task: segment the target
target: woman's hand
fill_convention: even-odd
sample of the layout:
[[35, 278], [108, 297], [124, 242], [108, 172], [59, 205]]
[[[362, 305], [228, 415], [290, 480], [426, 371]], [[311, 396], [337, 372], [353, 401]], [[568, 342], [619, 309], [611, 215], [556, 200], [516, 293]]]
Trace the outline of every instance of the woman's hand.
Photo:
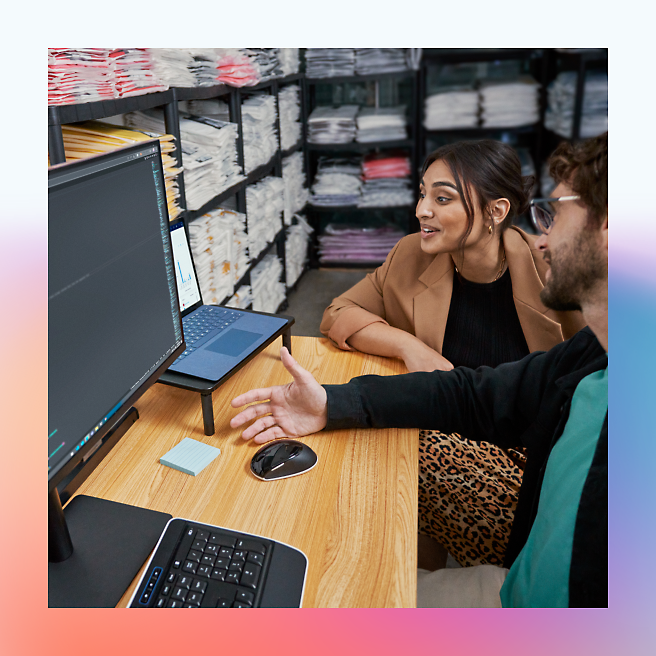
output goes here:
[[242, 438], [246, 440], [253, 438], [256, 443], [264, 443], [277, 438], [290, 437], [300, 437], [320, 431], [327, 425], [327, 395], [325, 390], [310, 373], [301, 367], [292, 357], [286, 347], [282, 347], [280, 353], [281, 361], [294, 380], [286, 385], [252, 390], [233, 399], [231, 403], [232, 407], [238, 407], [258, 401], [266, 402], [250, 406], [235, 416], [230, 422], [231, 428], [236, 428], [257, 417], [261, 417], [243, 431]]
[[402, 358], [409, 372], [428, 372], [436, 370], [448, 371], [454, 368], [448, 360], [425, 344], [417, 338], [405, 340], [400, 357]]

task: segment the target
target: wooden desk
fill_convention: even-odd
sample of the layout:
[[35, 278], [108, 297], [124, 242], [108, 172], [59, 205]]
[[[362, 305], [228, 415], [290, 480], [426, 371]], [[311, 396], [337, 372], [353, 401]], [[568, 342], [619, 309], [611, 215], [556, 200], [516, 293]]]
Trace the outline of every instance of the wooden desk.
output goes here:
[[[278, 359], [280, 343], [276, 341], [213, 394], [216, 435], [205, 436], [197, 393], [157, 384], [136, 403], [141, 418], [80, 488], [81, 493], [165, 512], [181, 517], [257, 534], [285, 542], [304, 551], [309, 562], [303, 607], [416, 607], [418, 431], [395, 429], [322, 432], [302, 439], [318, 453], [318, 465], [307, 474], [280, 481], [262, 482], [249, 473], [250, 459], [259, 446], [241, 439], [239, 430], [231, 429], [228, 422], [238, 411], [230, 407], [230, 399], [252, 388], [290, 382], [291, 378]], [[293, 356], [322, 383], [342, 383], [362, 374], [390, 375], [406, 371], [402, 361], [340, 351], [324, 339], [293, 337]], [[186, 436], [220, 448], [222, 453], [196, 478], [159, 464], [159, 458]], [[136, 579], [119, 604], [125, 606], [136, 584]]]

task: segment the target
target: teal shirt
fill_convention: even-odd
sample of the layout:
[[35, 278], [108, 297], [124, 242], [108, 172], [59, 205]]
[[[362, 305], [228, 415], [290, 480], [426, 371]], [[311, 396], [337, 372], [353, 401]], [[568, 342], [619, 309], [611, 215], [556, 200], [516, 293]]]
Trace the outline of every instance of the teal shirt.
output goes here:
[[581, 495], [592, 461], [608, 407], [608, 368], [583, 378], [577, 386], [572, 399], [569, 417], [562, 435], [554, 447], [548, 459], [535, 520], [526, 543], [509, 571], [500, 593], [503, 607], [567, 607], [569, 603], [569, 576], [575, 524]]

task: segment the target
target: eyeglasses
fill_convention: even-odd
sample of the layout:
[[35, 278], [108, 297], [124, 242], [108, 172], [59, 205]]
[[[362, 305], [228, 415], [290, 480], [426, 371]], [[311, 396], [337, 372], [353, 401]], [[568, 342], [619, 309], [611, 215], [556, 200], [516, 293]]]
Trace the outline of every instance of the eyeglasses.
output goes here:
[[573, 196], [567, 196], [533, 199], [530, 203], [530, 213], [533, 223], [540, 233], [547, 234], [551, 228], [554, 220], [554, 213], [553, 204], [556, 202], [579, 200], [581, 196], [575, 195]]

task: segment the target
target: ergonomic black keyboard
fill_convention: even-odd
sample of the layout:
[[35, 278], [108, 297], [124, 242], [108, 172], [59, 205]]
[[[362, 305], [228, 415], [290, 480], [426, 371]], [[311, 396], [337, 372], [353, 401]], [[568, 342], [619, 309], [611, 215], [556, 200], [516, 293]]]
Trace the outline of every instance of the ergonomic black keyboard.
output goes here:
[[300, 607], [304, 587], [307, 559], [301, 551], [276, 541], [215, 526], [173, 518], [168, 523], [129, 604], [133, 608], [211, 608]]
[[188, 355], [227, 328], [238, 319], [241, 315], [233, 311], [217, 306], [209, 306], [205, 305], [200, 307], [191, 314], [182, 319], [184, 336], [186, 347], [185, 351], [176, 359], [176, 362], [180, 361]]

